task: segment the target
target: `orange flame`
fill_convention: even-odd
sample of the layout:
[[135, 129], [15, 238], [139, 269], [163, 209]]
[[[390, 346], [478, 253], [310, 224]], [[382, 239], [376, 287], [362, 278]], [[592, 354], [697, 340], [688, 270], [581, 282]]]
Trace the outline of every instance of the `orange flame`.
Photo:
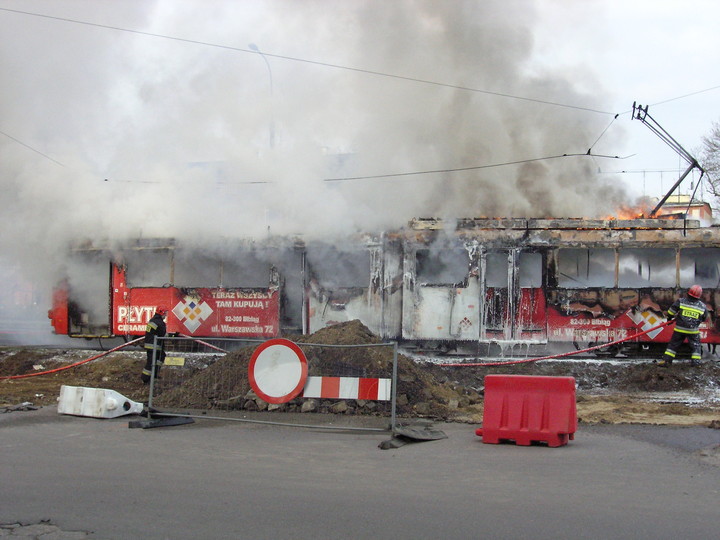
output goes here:
[[642, 204], [632, 206], [622, 205], [616, 209], [614, 216], [608, 216], [604, 219], [611, 220], [626, 220], [643, 219], [647, 218], [652, 210], [652, 207]]

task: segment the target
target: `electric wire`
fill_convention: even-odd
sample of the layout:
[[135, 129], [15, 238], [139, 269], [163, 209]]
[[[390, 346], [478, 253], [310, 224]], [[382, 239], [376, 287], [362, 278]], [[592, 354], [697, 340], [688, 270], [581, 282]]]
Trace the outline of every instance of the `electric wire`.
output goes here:
[[592, 144], [590, 146], [588, 150], [588, 154], [590, 154], [592, 149], [597, 143], [605, 134], [609, 129], [615, 121], [618, 118], [619, 114], [615, 114], [615, 115], [611, 121], [608, 125]]
[[[182, 181], [174, 180], [132, 180], [122, 179], [104, 178], [103, 182], [114, 183], [145, 184], [167, 184], [171, 183], [176, 184], [195, 184], [195, 180], [180, 180]], [[275, 183], [271, 181], [255, 180], [245, 181], [230, 182], [222, 181], [212, 182], [213, 185], [243, 185], [266, 184]]]
[[633, 174], [656, 173], [670, 172], [677, 173], [681, 172], [685, 169], [677, 168], [678, 169], [672, 168], [674, 169], [634, 169], [614, 171], [599, 171], [603, 174]]
[[706, 89], [693, 92], [686, 94], [673, 98], [668, 99], [658, 102], [652, 104], [652, 106], [660, 105], [688, 97], [689, 97], [714, 90], [720, 89], [720, 85], [715, 86]]
[[557, 159], [569, 157], [596, 157], [612, 159], [626, 159], [631, 156], [623, 156], [625, 157], [598, 154], [584, 153], [568, 153], [564, 154], [499, 163], [466, 167], [429, 170], [372, 175], [349, 177], [340, 177], [323, 179], [326, 182], [346, 181], [368, 179], [377, 179], [418, 175], [457, 172], [486, 169], [523, 164], [527, 163]]
[[10, 135], [4, 131], [0, 130], [0, 134], [1, 134], [24, 147], [32, 151], [53, 162], [65, 168], [65, 165], [55, 159], [20, 140]]
[[[664, 104], [682, 99], [703, 93], [715, 90], [720, 89], [720, 85], [692, 92], [671, 98], [666, 99], [661, 101], [650, 104], [650, 106], [655, 106]], [[633, 112], [633, 109], [629, 109], [617, 114], [621, 115], [625, 115]]]
[[[607, 115], [616, 114], [611, 112], [587, 107], [515, 95], [502, 92], [498, 92], [436, 81], [360, 68], [290, 56], [270, 53], [263, 51], [262, 55], [266, 57], [302, 63], [336, 69], [430, 85], [518, 100]], [[168, 35], [73, 19], [64, 17], [42, 14], [7, 8], [0, 8], [1, 11], [83, 25], [139, 35], [164, 39], [185, 43], [204, 46], [256, 55], [258, 52], [251, 49]]]
[[[591, 155], [592, 149], [605, 134], [617, 119], [619, 116], [619, 114], [616, 114], [611, 121], [595, 140], [589, 147], [587, 151], [587, 155]], [[593, 156], [593, 161], [598, 167], [598, 171], [600, 170], [600, 166]]]
[[[587, 155], [592, 155], [591, 150], [606, 133], [618, 117], [630, 112], [617, 113], [586, 107], [493, 91], [394, 74], [296, 57], [263, 52], [263, 56], [285, 60], [384, 77], [478, 93], [560, 107], [602, 114], [614, 114], [613, 119], [588, 149]], [[0, 8], [1, 11], [83, 25], [139, 35], [251, 54], [258, 54], [254, 50], [204, 41], [138, 30], [62, 17], [7, 8]], [[506, 165], [499, 164], [485, 166], [429, 171], [347, 178], [330, 178], [324, 180], [329, 182], [370, 178], [378, 178], [409, 175], [449, 172], [486, 168]], [[653, 106], [667, 103], [718, 89], [720, 85], [711, 87], [654, 103]], [[65, 165], [14, 137], [4, 132], [0, 131], [3, 135], [61, 166]], [[657, 135], [672, 148], [677, 150], [672, 140], [668, 140], [656, 131]], [[510, 164], [522, 163], [527, 161], [518, 161]], [[253, 183], [267, 183], [265, 182], [249, 182]], [[539, 159], [553, 159], [553, 157]]]
[[[626, 159], [633, 156], [618, 156], [598, 154], [578, 153], [568, 153], [564, 154], [499, 163], [465, 167], [440, 169], [381, 174], [349, 177], [324, 178], [323, 182], [336, 182], [369, 179], [378, 179], [419, 175], [446, 173], [459, 172], [495, 168], [569, 157], [596, 157], [610, 159]], [[104, 182], [121, 183], [131, 183], [154, 184], [169, 183], [172, 181], [158, 180], [130, 180], [105, 178]], [[271, 184], [276, 182], [270, 181], [243, 181], [239, 182], [213, 182], [217, 185], [241, 185], [264, 184]]]

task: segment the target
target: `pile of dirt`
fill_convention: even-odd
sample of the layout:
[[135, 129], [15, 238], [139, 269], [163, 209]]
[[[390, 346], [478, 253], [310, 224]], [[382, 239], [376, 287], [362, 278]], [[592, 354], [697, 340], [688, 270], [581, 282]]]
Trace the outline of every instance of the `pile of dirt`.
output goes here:
[[136, 351], [122, 351], [73, 367], [68, 367], [99, 354], [98, 352], [78, 349], [66, 350], [22, 348], [0, 348], [0, 406], [13, 405], [24, 402], [30, 402], [40, 406], [56, 405], [62, 385], [80, 386], [113, 389], [135, 401], [147, 400], [147, 386], [143, 385], [139, 376], [145, 361], [145, 352]]
[[588, 392], [607, 390], [622, 392], [675, 392], [684, 391], [701, 394], [708, 390], [717, 389], [720, 384], [720, 363], [711, 360], [694, 367], [687, 362], [677, 362], [670, 368], [661, 368], [655, 362], [646, 360], [630, 360], [618, 362], [544, 360], [539, 362], [532, 362], [490, 367], [479, 366], [473, 367], [444, 367], [440, 365], [428, 365], [427, 368], [441, 381], [468, 386], [482, 387], [482, 381], [487, 374], [507, 374], [545, 376], [566, 376], [575, 378], [578, 390]]
[[[574, 377], [577, 383], [578, 417], [587, 422], [629, 422], [708, 425], [720, 419], [719, 387], [720, 383], [720, 364], [709, 358], [696, 368], [680, 362], [666, 370], [649, 361], [545, 361], [499, 366], [448, 367], [398, 354], [397, 414], [401, 417], [422, 417], [481, 423], [485, 374], [517, 374]], [[148, 388], [138, 378], [146, 357], [141, 349], [125, 349], [88, 363], [51, 373], [23, 378], [8, 377], [43, 372], [72, 365], [98, 353], [84, 350], [62, 350], [19, 348], [0, 348], [0, 407], [31, 401], [36, 405], [55, 405], [61, 384], [113, 389], [135, 401], [148, 401]], [[226, 354], [206, 355], [198, 362], [188, 361], [181, 370], [162, 368], [153, 403], [159, 407], [197, 409], [305, 411], [371, 415], [388, 415], [390, 402], [370, 402], [363, 400], [320, 400], [296, 399], [281, 405], [268, 405], [254, 394], [249, 383], [247, 370], [254, 347], [247, 347]], [[302, 348], [308, 360], [308, 375], [319, 376], [375, 377], [390, 378], [392, 371], [393, 347], [378, 346], [382, 341], [357, 320], [326, 328], [307, 336], [286, 336]]]
[[[229, 353], [202, 370], [195, 372], [180, 385], [163, 391], [161, 385], [156, 399], [153, 403], [166, 408], [231, 409], [298, 411], [339, 412], [346, 414], [388, 414], [389, 404], [364, 400], [341, 400], [317, 399], [312, 401], [312, 409], [300, 398], [275, 406], [269, 406], [253, 393], [248, 378], [248, 367], [254, 348], [249, 347]], [[326, 328], [307, 336], [292, 336], [292, 340], [300, 346], [306, 356], [309, 376], [334, 376], [376, 378], [391, 378], [394, 352], [392, 346], [377, 346], [382, 342], [360, 322], [356, 320]], [[437, 382], [432, 373], [405, 356], [398, 354], [397, 414], [426, 416], [445, 419], [451, 418], [461, 406], [466, 407], [482, 403], [481, 395], [476, 391]]]

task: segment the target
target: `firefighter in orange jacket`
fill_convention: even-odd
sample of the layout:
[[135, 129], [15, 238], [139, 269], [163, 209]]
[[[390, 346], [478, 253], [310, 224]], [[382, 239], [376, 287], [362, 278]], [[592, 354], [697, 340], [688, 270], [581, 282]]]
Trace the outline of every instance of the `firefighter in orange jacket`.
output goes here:
[[164, 320], [167, 314], [167, 310], [163, 307], [157, 307], [154, 316], [147, 323], [144, 339], [144, 345], [147, 355], [147, 360], [141, 375], [141, 379], [143, 383], [148, 384], [151, 380], [153, 361], [153, 356], [155, 353], [155, 377], [157, 377], [161, 365], [165, 360], [164, 340], [160, 340], [155, 344], [155, 337], [161, 338], [166, 335], [166, 325]]
[[708, 315], [708, 310], [701, 298], [703, 291], [700, 285], [693, 285], [688, 291], [686, 297], [675, 301], [668, 310], [668, 320], [675, 319], [675, 327], [670, 341], [665, 351], [663, 359], [657, 364], [662, 367], [669, 367], [676, 356], [679, 347], [686, 338], [692, 349], [691, 358], [691, 365], [697, 365], [701, 359], [702, 349], [699, 327], [706, 319]]

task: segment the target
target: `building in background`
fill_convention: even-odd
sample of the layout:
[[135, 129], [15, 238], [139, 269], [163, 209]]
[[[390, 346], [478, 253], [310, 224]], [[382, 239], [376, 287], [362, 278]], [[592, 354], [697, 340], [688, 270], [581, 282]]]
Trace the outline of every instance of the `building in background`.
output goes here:
[[699, 220], [702, 226], [710, 226], [713, 222], [713, 216], [712, 209], [709, 203], [696, 199], [691, 199], [690, 195], [675, 194], [669, 197], [658, 213], [664, 216], [671, 215], [687, 215], [687, 219], [695, 219]]

